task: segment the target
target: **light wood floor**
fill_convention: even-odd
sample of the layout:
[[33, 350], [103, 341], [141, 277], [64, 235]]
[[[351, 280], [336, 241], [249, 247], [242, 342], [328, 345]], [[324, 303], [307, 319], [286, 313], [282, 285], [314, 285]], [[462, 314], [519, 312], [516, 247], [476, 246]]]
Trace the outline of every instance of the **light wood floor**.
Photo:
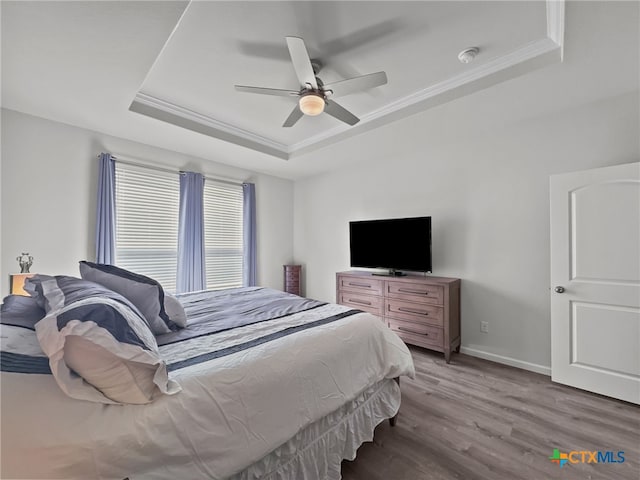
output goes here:
[[[374, 442], [361, 445], [355, 461], [342, 463], [343, 480], [359, 480], [484, 479], [488, 480], [545, 479], [640, 479], [640, 407], [634, 405], [552, 383], [549, 377], [460, 354], [452, 355], [451, 365], [445, 364], [442, 354], [411, 346], [417, 374], [415, 380], [401, 379], [402, 403], [396, 427], [390, 427], [387, 421], [377, 427]], [[548, 459], [555, 447], [565, 453], [572, 451], [624, 451], [625, 462], [616, 464], [567, 464], [562, 469]]]

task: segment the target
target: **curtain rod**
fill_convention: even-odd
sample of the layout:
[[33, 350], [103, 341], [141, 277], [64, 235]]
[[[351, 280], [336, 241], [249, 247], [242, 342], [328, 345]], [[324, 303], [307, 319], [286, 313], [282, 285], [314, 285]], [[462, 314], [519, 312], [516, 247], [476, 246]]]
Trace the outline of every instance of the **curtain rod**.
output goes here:
[[[185, 172], [181, 170], [175, 170], [167, 167], [163, 167], [144, 162], [136, 161], [126, 157], [122, 157], [118, 155], [111, 155], [112, 159], [120, 163], [163, 172], [182, 175]], [[207, 175], [203, 174], [204, 178], [218, 182], [241, 186], [243, 185], [243, 182], [238, 180], [221, 177]], [[100, 154], [96, 155], [99, 159]]]

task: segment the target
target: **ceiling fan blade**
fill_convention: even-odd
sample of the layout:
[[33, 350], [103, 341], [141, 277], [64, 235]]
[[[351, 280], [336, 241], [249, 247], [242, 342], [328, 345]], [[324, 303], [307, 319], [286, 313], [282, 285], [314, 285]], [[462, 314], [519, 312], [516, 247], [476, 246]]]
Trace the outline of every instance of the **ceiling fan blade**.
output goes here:
[[370, 74], [364, 75], [336, 82], [324, 86], [324, 90], [332, 90], [334, 96], [342, 95], [346, 95], [351, 93], [358, 92], [379, 86], [387, 83], [387, 77], [385, 72], [377, 72]]
[[309, 55], [303, 39], [298, 37], [287, 36], [286, 39], [294, 69], [301, 85], [310, 84], [313, 89], [318, 89], [317, 83]]
[[299, 92], [297, 91], [281, 89], [277, 89], [260, 87], [249, 86], [239, 85], [235, 85], [235, 88], [237, 91], [250, 93], [270, 95], [279, 96], [298, 96]]
[[332, 100], [326, 100], [324, 112], [352, 126], [359, 122], [360, 119], [334, 101]]
[[296, 105], [282, 126], [285, 127], [290, 127], [294, 125], [303, 115], [303, 113], [300, 109], [298, 105]]

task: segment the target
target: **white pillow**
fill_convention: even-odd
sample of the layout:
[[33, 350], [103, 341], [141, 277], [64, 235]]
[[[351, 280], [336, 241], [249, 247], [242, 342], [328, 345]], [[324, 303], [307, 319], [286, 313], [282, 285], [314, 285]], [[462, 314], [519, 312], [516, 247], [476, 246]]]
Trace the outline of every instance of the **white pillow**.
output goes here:
[[125, 360], [113, 354], [103, 347], [82, 336], [76, 335], [68, 335], [65, 340], [64, 351], [64, 361], [69, 368], [82, 377], [85, 381], [93, 386], [108, 398], [118, 403], [137, 404], [149, 403], [160, 393], [153, 381], [156, 367], [148, 364]]
[[187, 317], [183, 306], [177, 298], [169, 293], [165, 292], [164, 305], [165, 311], [171, 321], [177, 325], [182, 328], [186, 327], [187, 321]]
[[49, 359], [51, 371], [61, 389], [72, 398], [102, 403], [148, 403], [160, 395], [177, 393], [181, 389], [174, 381], [169, 380], [166, 365], [159, 355], [157, 343], [144, 318], [130, 302], [120, 295], [96, 283], [65, 276], [53, 277], [40, 276], [41, 280], [39, 287], [46, 300], [47, 315], [34, 326], [40, 346]]

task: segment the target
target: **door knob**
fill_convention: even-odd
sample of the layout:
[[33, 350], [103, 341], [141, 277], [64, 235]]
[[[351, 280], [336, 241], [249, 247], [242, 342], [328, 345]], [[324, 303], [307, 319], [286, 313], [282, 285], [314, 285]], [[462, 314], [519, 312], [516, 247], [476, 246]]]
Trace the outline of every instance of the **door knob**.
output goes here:
[[565, 288], [562, 286], [556, 286], [554, 289], [555, 292], [558, 293], [563, 293], [565, 292]]

